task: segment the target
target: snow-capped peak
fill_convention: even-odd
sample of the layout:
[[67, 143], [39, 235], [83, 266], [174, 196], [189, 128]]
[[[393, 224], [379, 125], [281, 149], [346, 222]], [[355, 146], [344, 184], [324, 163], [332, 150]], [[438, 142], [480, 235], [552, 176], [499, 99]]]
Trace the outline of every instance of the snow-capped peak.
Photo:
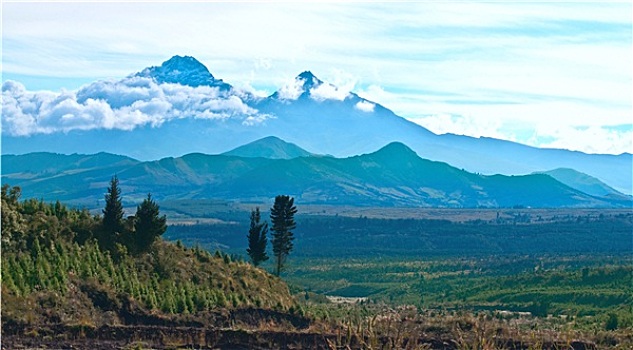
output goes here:
[[337, 100], [342, 101], [351, 96], [350, 92], [342, 90], [332, 84], [326, 83], [319, 79], [310, 71], [303, 71], [293, 80], [282, 87], [271, 97], [283, 100], [296, 100], [300, 98], [309, 98], [316, 101], [333, 100]]
[[180, 56], [176, 55], [161, 64], [161, 66], [154, 66], [146, 68], [135, 76], [140, 76], [153, 78], [157, 83], [175, 83], [194, 87], [205, 86], [220, 87], [221, 90], [228, 90], [232, 87], [220, 79], [216, 79], [203, 64], [193, 57], [189, 56]]

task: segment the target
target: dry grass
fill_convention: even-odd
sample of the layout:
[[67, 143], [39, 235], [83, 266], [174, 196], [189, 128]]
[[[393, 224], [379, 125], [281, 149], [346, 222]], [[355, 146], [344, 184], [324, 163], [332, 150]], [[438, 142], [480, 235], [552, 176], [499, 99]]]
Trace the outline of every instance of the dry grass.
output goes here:
[[434, 349], [439, 348], [461, 350], [532, 350], [541, 349], [556, 350], [579, 349], [633, 349], [633, 333], [631, 329], [608, 332], [582, 332], [563, 327], [548, 327], [547, 323], [540, 319], [518, 314], [512, 318], [494, 317], [494, 313], [479, 313], [436, 311], [419, 311], [414, 307], [402, 307], [392, 308], [383, 305], [362, 315], [357, 312], [360, 306], [342, 305], [329, 306], [331, 313], [329, 318], [312, 325], [308, 331], [328, 332], [336, 335], [327, 342], [330, 349]]

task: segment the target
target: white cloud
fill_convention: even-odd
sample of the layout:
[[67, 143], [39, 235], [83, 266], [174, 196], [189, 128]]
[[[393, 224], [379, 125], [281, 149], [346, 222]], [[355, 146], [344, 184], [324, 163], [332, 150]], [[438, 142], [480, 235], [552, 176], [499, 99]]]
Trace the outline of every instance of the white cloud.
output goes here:
[[624, 152], [633, 153], [633, 130], [625, 128], [618, 128], [596, 125], [573, 126], [568, 123], [562, 123], [552, 119], [551, 123], [531, 123], [527, 120], [522, 121], [522, 125], [516, 125], [502, 118], [465, 115], [436, 114], [410, 120], [437, 134], [444, 134], [448, 133], [478, 137], [489, 137], [519, 142], [536, 147], [566, 149], [590, 153], [596, 153], [619, 154]]
[[143, 125], [159, 126], [169, 120], [179, 118], [217, 119], [238, 118], [252, 124], [266, 120], [270, 116], [260, 116], [256, 110], [248, 106], [237, 95], [224, 95], [216, 88], [204, 86], [194, 88], [177, 84], [158, 84], [149, 78], [129, 77], [119, 81], [99, 81], [83, 87], [76, 91], [65, 91], [54, 93], [46, 91], [36, 92], [27, 91], [22, 84], [12, 81], [5, 82], [2, 86], [2, 132], [10, 135], [23, 136], [39, 133], [66, 132], [73, 130], [112, 129], [130, 130]]
[[331, 84], [318, 81], [316, 78], [312, 78], [313, 81], [307, 82], [306, 79], [299, 76], [284, 84], [278, 91], [278, 97], [283, 100], [297, 100], [302, 94], [306, 92], [306, 87], [310, 87], [309, 92], [310, 98], [316, 101], [335, 100], [341, 101], [349, 96], [349, 91]]
[[268, 96], [272, 93], [270, 91], [262, 89], [257, 89], [252, 86], [251, 82], [248, 81], [241, 84], [240, 86], [234, 87], [234, 92], [243, 99], [247, 99], [251, 97], [249, 94], [257, 98], [263, 98]]
[[354, 91], [356, 86], [358, 82], [358, 77], [351, 73], [341, 69], [337, 68], [333, 68], [330, 75], [326, 76], [325, 80], [329, 82], [333, 85], [339, 88], [340, 90], [348, 92]]
[[256, 114], [258, 115], [248, 116], [242, 123], [242, 125], [248, 126], [252, 126], [264, 123], [266, 120], [271, 119], [276, 119], [276, 117], [268, 114]]
[[304, 87], [305, 80], [300, 78], [296, 78], [283, 85], [278, 91], [278, 97], [283, 100], [294, 100], [298, 99], [301, 94], [305, 92]]
[[[633, 153], [633, 131], [629, 130], [615, 130], [599, 126], [577, 127], [561, 126], [563, 127], [541, 129], [536, 131], [532, 142], [536, 144], [540, 147], [569, 149], [589, 153], [606, 153], [619, 154], [625, 152]], [[551, 141], [539, 142], [539, 139], [548, 139]]]
[[328, 83], [322, 83], [310, 89], [310, 97], [316, 101], [333, 100], [337, 100], [341, 101], [349, 96], [349, 92], [336, 86], [332, 85]]
[[402, 103], [403, 95], [398, 95], [389, 92], [384, 89], [380, 86], [373, 84], [367, 87], [367, 88], [359, 90], [357, 93], [360, 97], [379, 103], [385, 106], [392, 106], [395, 104]]
[[375, 104], [365, 100], [362, 100], [355, 104], [355, 108], [361, 111], [369, 113], [373, 112], [375, 107]]
[[410, 120], [420, 125], [437, 134], [447, 134], [447, 133], [477, 137], [488, 137], [509, 139], [515, 142], [514, 137], [500, 131], [503, 125], [500, 121], [490, 118], [477, 118], [470, 116], [465, 116], [445, 114], [437, 114], [419, 118], [411, 119]]

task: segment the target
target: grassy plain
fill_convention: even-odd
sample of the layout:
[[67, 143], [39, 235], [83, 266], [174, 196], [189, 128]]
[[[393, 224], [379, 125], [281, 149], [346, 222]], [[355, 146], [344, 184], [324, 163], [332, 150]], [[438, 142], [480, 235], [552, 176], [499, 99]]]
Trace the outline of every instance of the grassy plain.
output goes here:
[[[633, 277], [632, 250], [633, 214], [631, 210], [615, 209], [537, 209], [527, 208], [481, 209], [361, 208], [343, 207], [305, 206], [300, 208], [295, 244], [284, 276], [295, 293], [309, 298], [319, 294], [333, 296], [368, 299], [369, 303], [392, 305], [413, 305], [421, 310], [436, 310], [440, 312], [486, 312], [498, 315], [535, 315], [560, 325], [594, 332], [614, 327], [633, 330]], [[172, 226], [165, 237], [212, 250], [217, 249], [244, 256], [247, 213], [253, 204], [216, 204], [212, 212], [197, 207], [195, 213], [204, 215], [195, 219], [182, 217], [171, 222], [181, 224], [188, 219], [190, 224]], [[180, 213], [183, 217], [186, 211], [180, 206]], [[203, 220], [218, 220], [208, 224]]]

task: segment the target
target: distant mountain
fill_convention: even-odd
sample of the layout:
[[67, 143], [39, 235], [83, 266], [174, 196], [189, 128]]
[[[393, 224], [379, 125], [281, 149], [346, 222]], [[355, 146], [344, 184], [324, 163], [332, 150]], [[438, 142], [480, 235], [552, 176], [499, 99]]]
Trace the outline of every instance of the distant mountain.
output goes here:
[[[172, 199], [203, 199], [214, 198], [240, 201], [269, 200], [279, 194], [288, 194], [296, 197], [297, 203], [366, 206], [455, 207], [625, 207], [631, 205], [631, 200], [607, 197], [592, 196], [570, 187], [545, 174], [535, 174], [522, 176], [480, 175], [457, 169], [445, 163], [423, 159], [402, 143], [394, 142], [372, 153], [346, 158], [322, 157], [296, 157], [289, 159], [256, 158], [221, 155], [190, 154], [182, 157], [145, 162], [126, 161], [124, 166], [115, 156], [107, 157], [110, 161], [93, 168], [81, 167], [88, 162], [75, 161], [76, 169], [63, 164], [58, 171], [49, 166], [45, 172], [23, 168], [20, 164], [33, 155], [3, 156], [2, 182], [21, 186], [25, 196], [51, 200], [59, 199], [91, 207], [98, 207], [111, 176], [117, 174], [120, 180], [125, 202], [129, 204], [141, 201], [149, 191], [159, 200]], [[279, 142], [268, 138], [263, 144], [273, 145]], [[43, 163], [51, 164], [54, 162], [43, 159]], [[38, 154], [39, 158], [46, 158], [46, 154]], [[49, 154], [53, 159], [60, 155]]]
[[626, 196], [620, 192], [607, 185], [603, 182], [594, 177], [588, 175], [577, 171], [573, 169], [563, 168], [559, 168], [553, 170], [542, 172], [542, 174], [546, 174], [567, 185], [590, 195], [602, 197], [610, 196], [614, 198], [626, 198]]
[[154, 66], [143, 69], [141, 72], [134, 74], [137, 76], [148, 77], [152, 78], [159, 83], [173, 83], [195, 87], [202, 86], [207, 86], [218, 87], [222, 90], [230, 90], [231, 86], [220, 79], [216, 79], [202, 63], [190, 56], [174, 56], [160, 65], [162, 66]]
[[106, 174], [110, 177], [140, 163], [136, 160], [128, 157], [104, 153], [100, 153], [92, 155], [84, 155], [78, 154], [66, 155], [42, 152], [23, 155], [2, 155], [1, 161], [2, 165], [2, 183], [22, 187], [24, 198], [37, 198], [51, 201], [58, 200], [71, 200], [86, 206], [94, 206], [97, 201], [103, 198], [108, 182]]
[[66, 155], [44, 152], [38, 152], [19, 156], [13, 155], [2, 155], [3, 174], [8, 169], [14, 173], [32, 174], [34, 176], [41, 174], [63, 173], [67, 171], [77, 172], [82, 170], [103, 169], [108, 169], [114, 167], [120, 167], [122, 168], [137, 164], [139, 161], [126, 156], [116, 155], [103, 152], [91, 155], [79, 154]]
[[[619, 155], [599, 155], [555, 149], [540, 149], [508, 141], [448, 134], [438, 135], [395, 114], [386, 107], [322, 81], [309, 71], [303, 72], [296, 77], [293, 83], [264, 98], [237, 91], [220, 79], [216, 79], [201, 63], [191, 57], [175, 56], [159, 66], [146, 68], [136, 75], [152, 78], [159, 83], [175, 83], [190, 86], [220, 87], [221, 95], [199, 96], [205, 92], [197, 91], [197, 108], [224, 106], [240, 106], [239, 111], [221, 115], [221, 111], [210, 110], [209, 117], [188, 117], [173, 111], [174, 105], [189, 106], [189, 97], [168, 105], [175, 116], [162, 123], [147, 123], [132, 130], [106, 129], [81, 130], [24, 136], [14, 136], [6, 134], [3, 127], [2, 148], [3, 153], [19, 154], [42, 151], [51, 151], [61, 153], [89, 153], [106, 152], [127, 155], [144, 161], [193, 153], [218, 154], [271, 135], [306, 148], [318, 154], [330, 154], [340, 158], [371, 152], [393, 141], [405, 143], [424, 158], [448, 163], [458, 168], [481, 174], [519, 175], [559, 168], [571, 168], [594, 177], [626, 195], [633, 193], [632, 175], [633, 155], [627, 153]], [[126, 108], [131, 108], [133, 95], [125, 95]], [[88, 101], [90, 97], [88, 88], [81, 100]], [[166, 104], [152, 104], [160, 108]], [[101, 96], [92, 96], [96, 101]]]
[[272, 159], [290, 159], [300, 157], [306, 157], [314, 155], [294, 144], [286, 142], [274, 136], [270, 136], [265, 138], [257, 140], [243, 146], [238, 147], [230, 151], [223, 153], [223, 155], [251, 158], [256, 158], [258, 157]]

